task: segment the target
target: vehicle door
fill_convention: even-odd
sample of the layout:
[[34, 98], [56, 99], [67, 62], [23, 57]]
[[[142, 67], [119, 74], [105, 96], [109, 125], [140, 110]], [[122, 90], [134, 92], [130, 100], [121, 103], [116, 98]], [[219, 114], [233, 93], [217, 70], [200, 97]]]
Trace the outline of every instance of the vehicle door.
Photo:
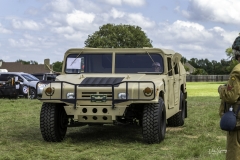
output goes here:
[[174, 82], [173, 86], [174, 85], [173, 89], [174, 95], [174, 105], [175, 107], [179, 106], [180, 98], [180, 81], [179, 68], [179, 64], [174, 62], [173, 63], [173, 74]]
[[169, 108], [174, 108], [175, 104], [175, 93], [174, 95], [175, 82], [173, 74], [172, 62], [171, 57], [167, 57], [168, 73], [168, 108], [171, 109]]

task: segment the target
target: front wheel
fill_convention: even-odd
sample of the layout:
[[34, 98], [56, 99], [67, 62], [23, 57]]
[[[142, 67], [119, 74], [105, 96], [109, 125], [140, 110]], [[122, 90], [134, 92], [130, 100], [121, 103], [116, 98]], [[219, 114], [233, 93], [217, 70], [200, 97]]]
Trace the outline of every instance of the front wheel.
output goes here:
[[146, 104], [144, 107], [143, 111], [142, 126], [142, 130], [143, 138], [146, 142], [151, 144], [154, 143], [159, 143], [164, 140], [166, 131], [166, 111], [164, 102], [162, 98], [160, 98], [158, 104]]
[[30, 88], [29, 97], [29, 99], [35, 99], [37, 97], [36, 94], [36, 89], [32, 88]]
[[61, 142], [64, 138], [66, 134], [68, 122], [67, 116], [65, 110], [63, 106], [52, 103], [43, 103], [40, 115], [40, 127], [42, 136], [45, 141], [52, 142]]

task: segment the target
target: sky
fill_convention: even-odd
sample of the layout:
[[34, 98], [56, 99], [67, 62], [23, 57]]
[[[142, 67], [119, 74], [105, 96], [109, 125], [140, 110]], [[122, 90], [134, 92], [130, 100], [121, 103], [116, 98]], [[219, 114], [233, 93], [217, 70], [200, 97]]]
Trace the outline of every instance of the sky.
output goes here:
[[189, 60], [192, 58], [213, 60], [218, 61], [229, 58], [226, 55], [225, 50], [230, 47], [240, 31], [240, 13], [239, 8], [240, 4], [240, 0], [0, 0], [0, 59], [6, 62], [14, 62], [20, 59], [27, 61], [35, 61], [42, 64], [46, 58], [50, 58], [50, 63], [63, 60], [64, 53], [71, 48], [83, 48], [85, 40], [103, 25], [109, 23], [117, 25], [122, 24], [133, 25], [141, 27], [151, 41], [154, 48], [158, 48], [171, 49], [179, 53]]

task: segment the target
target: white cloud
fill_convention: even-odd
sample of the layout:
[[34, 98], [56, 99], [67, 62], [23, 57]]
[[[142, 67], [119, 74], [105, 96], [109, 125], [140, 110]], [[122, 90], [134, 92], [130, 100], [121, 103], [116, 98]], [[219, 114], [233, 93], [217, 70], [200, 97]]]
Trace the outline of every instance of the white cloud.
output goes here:
[[[204, 26], [201, 25], [196, 23], [186, 21], [182, 21], [178, 20], [171, 24], [165, 24], [159, 27], [160, 28], [161, 28], [158, 32], [160, 35], [160, 37], [164, 37], [164, 41], [168, 43], [175, 42], [179, 43], [177, 44], [186, 43], [190, 43], [202, 41], [208, 39], [212, 37], [212, 34], [205, 30]], [[162, 36], [163, 35], [165, 36]]]
[[145, 5], [145, 0], [102, 0], [111, 5], [120, 5], [118, 6], [125, 4], [131, 6], [135, 6], [136, 7]]
[[47, 4], [46, 7], [47, 9], [46, 10], [49, 8], [55, 10], [53, 11], [65, 13], [68, 12], [74, 8], [72, 3], [68, 0], [53, 0]]
[[[73, 40], [71, 41], [79, 42], [79, 41], [82, 42], [85, 40], [86, 39], [84, 39], [86, 35], [84, 33], [80, 32], [76, 32], [73, 34], [64, 34], [64, 37], [68, 40]], [[80, 44], [82, 43], [78, 43]], [[83, 45], [82, 46], [83, 48]]]
[[52, 20], [48, 18], [45, 18], [44, 21], [47, 25], [54, 26], [59, 26], [62, 24], [57, 21], [53, 20]]
[[155, 26], [155, 22], [150, 20], [150, 19], [143, 16], [141, 15], [143, 14], [139, 14], [133, 13], [128, 15], [128, 20], [127, 20], [129, 24], [131, 24], [139, 26], [142, 28], [151, 28]]
[[66, 33], [70, 33], [70, 34], [74, 33], [74, 29], [72, 27], [68, 26], [64, 27], [58, 27], [52, 28], [52, 32], [55, 32], [59, 34]]
[[9, 30], [4, 28], [1, 24], [0, 22], [0, 33], [6, 34], [11, 33], [13, 33]]
[[21, 21], [19, 20], [13, 19], [12, 22], [13, 27], [16, 29], [21, 29], [36, 30], [34, 31], [39, 30], [41, 30], [44, 26], [43, 24], [35, 22], [36, 21], [30, 20]]
[[218, 61], [226, 58], [225, 50], [231, 45], [233, 41], [236, 37], [237, 33], [235, 32], [232, 33], [218, 26], [208, 29], [204, 27], [204, 26], [200, 24], [187, 21], [182, 21], [178, 20], [172, 23], [162, 23], [158, 26], [152, 29], [148, 29], [146, 33], [151, 40], [153, 40], [153, 46], [156, 47], [172, 49], [180, 53], [188, 59], [195, 58], [202, 59], [206, 58], [210, 60], [214, 59]]
[[111, 5], [122, 5], [122, 0], [102, 0]]
[[110, 16], [111, 14], [114, 19], [119, 18], [120, 18], [124, 17], [125, 13], [123, 12], [118, 11], [114, 8], [112, 8], [111, 11]]
[[31, 47], [35, 44], [33, 42], [25, 39], [13, 40], [15, 39], [10, 39], [8, 40], [11, 46], [13, 47], [22, 48], [20, 47], [29, 48]]
[[240, 14], [239, 10], [240, 2], [239, 0], [221, 0], [221, 2], [218, 0], [190, 0], [189, 2], [189, 6], [187, 11], [185, 10], [182, 11], [183, 15], [191, 19], [197, 19], [223, 23], [238, 24], [239, 26], [240, 22], [240, 18], [239, 20]]
[[123, 3], [125, 3], [131, 6], [143, 6], [145, 4], [145, 0], [123, 0]]
[[66, 19], [68, 24], [72, 26], [82, 27], [80, 26], [83, 25], [85, 23], [92, 23], [95, 17], [96, 16], [92, 13], [86, 13], [79, 10], [74, 10], [72, 13], [68, 14], [67, 15]]

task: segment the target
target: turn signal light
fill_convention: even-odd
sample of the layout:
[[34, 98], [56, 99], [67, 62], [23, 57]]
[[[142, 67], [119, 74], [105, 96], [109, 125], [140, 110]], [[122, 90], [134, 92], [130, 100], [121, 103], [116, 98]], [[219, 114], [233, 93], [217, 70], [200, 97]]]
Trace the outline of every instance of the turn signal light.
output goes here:
[[54, 93], [55, 89], [53, 87], [49, 87], [45, 89], [45, 94], [48, 96], [52, 96]]

